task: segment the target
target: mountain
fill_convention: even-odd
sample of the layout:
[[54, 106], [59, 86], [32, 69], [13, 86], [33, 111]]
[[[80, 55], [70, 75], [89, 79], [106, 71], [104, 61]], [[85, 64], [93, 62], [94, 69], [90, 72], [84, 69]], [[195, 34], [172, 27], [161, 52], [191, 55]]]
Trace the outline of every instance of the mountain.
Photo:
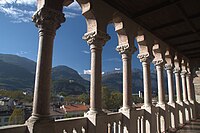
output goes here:
[[18, 66], [19, 67], [23, 68], [32, 73], [35, 73], [36, 64], [37, 63], [33, 61], [24, 57], [16, 56], [18, 55], [4, 54], [0, 54], [0, 60], [6, 63], [7, 63]]
[[77, 71], [73, 70], [73, 69], [66, 66], [57, 66], [52, 69], [52, 73], [53, 87], [55, 93], [60, 92], [64, 93], [66, 95], [76, 95], [84, 93], [87, 93], [89, 90], [89, 81], [88, 81], [84, 79], [79, 75]]
[[[117, 90], [121, 92], [122, 92], [123, 86], [123, 75], [122, 71], [113, 71], [111, 72], [105, 73], [102, 78], [102, 82], [103, 86], [106, 86], [112, 90]], [[143, 73], [141, 69], [133, 69], [132, 74], [132, 89], [133, 87], [132, 92], [134, 93], [138, 93], [138, 91], [143, 91]], [[151, 75], [151, 81], [152, 87], [152, 91], [157, 92], [157, 76], [155, 72], [152, 72]], [[167, 93], [167, 87], [165, 83], [165, 88]], [[167, 79], [165, 78], [164, 78], [165, 80]]]
[[34, 76], [34, 74], [29, 71], [28, 70], [17, 65], [12, 64], [4, 62], [5, 61], [0, 60], [0, 88], [7, 89], [11, 89], [28, 88], [33, 88]]
[[[14, 55], [6, 54], [0, 54], [0, 89], [9, 89], [13, 90], [20, 89], [33, 88], [34, 84], [35, 71], [36, 63], [33, 61], [26, 58]], [[83, 79], [78, 73], [78, 72], [66, 66], [58, 66], [53, 68], [52, 69], [52, 82], [53, 92], [59, 93], [63, 93], [67, 95], [69, 94], [74, 95], [85, 93], [87, 93], [89, 88], [89, 81]]]

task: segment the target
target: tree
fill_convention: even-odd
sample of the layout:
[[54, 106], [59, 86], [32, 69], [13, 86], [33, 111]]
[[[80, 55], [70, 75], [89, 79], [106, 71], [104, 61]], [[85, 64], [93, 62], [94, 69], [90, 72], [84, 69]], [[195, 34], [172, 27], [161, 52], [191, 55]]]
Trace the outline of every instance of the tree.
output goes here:
[[106, 87], [102, 87], [102, 108], [107, 109], [109, 109], [109, 103], [110, 101], [109, 102], [110, 98], [109, 100], [110, 96], [110, 92], [108, 88]]
[[89, 104], [89, 95], [84, 93], [80, 95], [79, 94], [78, 99], [79, 101], [86, 104]]
[[23, 110], [19, 108], [15, 108], [13, 112], [9, 118], [9, 124], [23, 124], [25, 122], [25, 118], [24, 115], [25, 115]]

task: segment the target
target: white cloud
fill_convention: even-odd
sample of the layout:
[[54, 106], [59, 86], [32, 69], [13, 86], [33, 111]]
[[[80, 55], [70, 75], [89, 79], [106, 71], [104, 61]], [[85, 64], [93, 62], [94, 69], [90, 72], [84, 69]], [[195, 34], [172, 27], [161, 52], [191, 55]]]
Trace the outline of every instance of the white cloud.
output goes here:
[[31, 5], [35, 5], [36, 4], [36, 0], [17, 0], [16, 3], [18, 4]]
[[89, 74], [90, 75], [91, 74], [91, 70], [84, 70], [84, 74]]
[[81, 11], [81, 7], [80, 6], [77, 2], [78, 1], [75, 1], [67, 7], [65, 8], [68, 9], [77, 11]]
[[33, 15], [34, 11], [23, 10], [18, 8], [12, 7], [14, 6], [8, 7], [6, 7], [0, 6], [0, 12], [1, 12], [13, 19], [11, 22], [16, 23], [26, 22], [30, 22], [31, 20], [31, 16]]
[[15, 4], [28, 5], [35, 5], [36, 4], [36, 0], [0, 0], [0, 5], [11, 4]]
[[15, 54], [20, 56], [21, 55], [27, 54], [29, 53], [25, 51], [21, 51]]
[[111, 59], [106, 59], [106, 61], [113, 62], [121, 62], [121, 59], [117, 58], [109, 58]]
[[86, 54], [90, 54], [90, 52], [85, 50], [81, 51]]
[[80, 14], [72, 12], [64, 11], [65, 17], [68, 18], [73, 18], [79, 16]]
[[122, 70], [120, 69], [122, 68], [116, 68], [113, 70], [118, 71]]

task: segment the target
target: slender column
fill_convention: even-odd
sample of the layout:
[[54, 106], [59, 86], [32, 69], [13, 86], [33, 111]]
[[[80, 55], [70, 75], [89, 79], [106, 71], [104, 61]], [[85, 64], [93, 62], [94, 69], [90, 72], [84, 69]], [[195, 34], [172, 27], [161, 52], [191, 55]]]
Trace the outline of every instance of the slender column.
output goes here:
[[172, 66], [170, 65], [165, 65], [165, 68], [167, 72], [168, 84], [169, 99], [169, 103], [174, 103], [174, 88], [173, 81], [172, 70]]
[[[30, 133], [35, 133], [35, 132], [39, 133], [46, 132], [54, 132], [55, 128], [53, 119], [51, 119], [50, 114], [50, 92], [51, 78], [52, 60], [53, 44], [56, 31], [65, 20], [64, 15], [62, 12], [46, 7], [43, 7], [35, 13], [33, 17], [33, 21], [39, 29], [39, 44], [38, 55], [36, 72], [35, 81], [34, 95], [33, 102], [33, 108], [32, 115], [26, 122], [28, 129]], [[46, 128], [47, 126], [48, 124], [48, 128]]]
[[183, 70], [182, 69], [181, 74], [182, 87], [183, 93], [183, 100], [184, 102], [188, 102], [187, 90], [186, 85], [186, 74], [187, 72]]
[[158, 89], [158, 104], [163, 105], [161, 104], [165, 104], [165, 94], [164, 89], [163, 74], [163, 68], [164, 64], [162, 63], [155, 63], [157, 74]]
[[102, 48], [105, 44], [110, 38], [108, 34], [98, 31], [99, 32], [93, 31], [95, 32], [86, 33], [83, 37], [84, 40], [86, 40], [90, 47], [91, 53], [91, 73], [90, 90], [90, 109], [89, 113], [94, 114], [103, 112], [102, 111], [101, 93], [102, 84], [101, 86], [102, 78]]
[[187, 89], [188, 96], [188, 100], [193, 103], [195, 101], [192, 99], [191, 90], [191, 74], [189, 71], [186, 75], [186, 79]]
[[156, 116], [154, 112], [154, 109], [152, 105], [152, 90], [151, 81], [150, 72], [150, 68], [151, 56], [153, 55], [150, 55], [151, 51], [150, 50], [151, 45], [150, 45], [148, 36], [145, 35], [147, 34], [143, 31], [138, 31], [138, 35], [136, 38], [138, 43], [139, 53], [137, 57], [138, 59], [139, 57], [141, 64], [142, 62], [143, 74], [143, 78], [144, 96], [144, 105], [140, 108], [144, 109], [144, 117], [143, 122], [144, 120], [142, 131], [144, 130], [145, 133], [157, 132], [156, 131], [156, 126], [153, 124], [156, 123]]
[[150, 73], [150, 63], [149, 54], [147, 53], [145, 54], [138, 54], [138, 56], [137, 56], [140, 60], [141, 63], [142, 61], [143, 73], [143, 78], [144, 94], [144, 107], [148, 107], [152, 105], [152, 90], [151, 86]]
[[180, 69], [176, 68], [174, 70], [175, 77], [176, 87], [177, 103], [182, 103], [183, 102], [182, 99], [181, 91], [180, 80]]
[[132, 105], [132, 77], [131, 62], [133, 51], [133, 50], [130, 46], [129, 48], [129, 44], [125, 44], [117, 46], [116, 50], [122, 55], [123, 69], [123, 105], [122, 109], [124, 110], [131, 109]]
[[33, 17], [33, 21], [37, 24], [36, 25], [39, 29], [39, 48], [38, 53], [37, 66], [35, 80], [34, 98], [33, 101], [33, 111], [32, 116], [39, 117], [49, 117], [50, 113], [50, 85], [51, 79], [52, 59], [52, 55], [54, 38], [56, 33], [56, 31], [60, 26], [61, 23], [65, 21], [64, 14], [55, 10], [48, 8], [45, 7], [36, 12]]
[[188, 97], [187, 89], [186, 78], [187, 71], [186, 67], [186, 63], [184, 59], [182, 59], [181, 66], [182, 69], [181, 74], [182, 83], [183, 97], [184, 107], [185, 115], [185, 119], [186, 121], [190, 121], [191, 117], [189, 104]]
[[155, 43], [153, 47], [153, 53], [155, 58], [153, 60], [153, 64], [155, 65], [157, 73], [158, 92], [158, 102], [156, 106], [159, 107], [159, 114], [160, 128], [161, 132], [163, 132], [167, 130], [168, 128], [168, 118], [167, 114], [168, 115], [167, 111], [168, 109], [165, 102], [165, 98], [164, 83], [163, 79], [164, 77], [163, 73], [163, 69], [165, 62], [164, 58], [163, 57], [162, 48], [161, 50], [160, 44], [156, 43]]

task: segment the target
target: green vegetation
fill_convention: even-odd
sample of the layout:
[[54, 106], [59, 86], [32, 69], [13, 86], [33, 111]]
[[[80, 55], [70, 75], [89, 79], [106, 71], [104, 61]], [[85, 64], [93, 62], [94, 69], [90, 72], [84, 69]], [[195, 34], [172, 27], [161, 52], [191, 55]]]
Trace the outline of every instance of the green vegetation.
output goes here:
[[32, 96], [30, 95], [25, 95], [24, 96], [23, 91], [17, 90], [9, 91], [11, 90], [0, 90], [0, 96], [4, 96], [12, 98], [12, 99], [16, 99], [22, 102], [27, 102], [31, 103], [32, 101]]
[[9, 123], [10, 125], [15, 124], [23, 124], [25, 120], [24, 115], [25, 115], [23, 110], [18, 108], [15, 108], [13, 112], [9, 118]]

